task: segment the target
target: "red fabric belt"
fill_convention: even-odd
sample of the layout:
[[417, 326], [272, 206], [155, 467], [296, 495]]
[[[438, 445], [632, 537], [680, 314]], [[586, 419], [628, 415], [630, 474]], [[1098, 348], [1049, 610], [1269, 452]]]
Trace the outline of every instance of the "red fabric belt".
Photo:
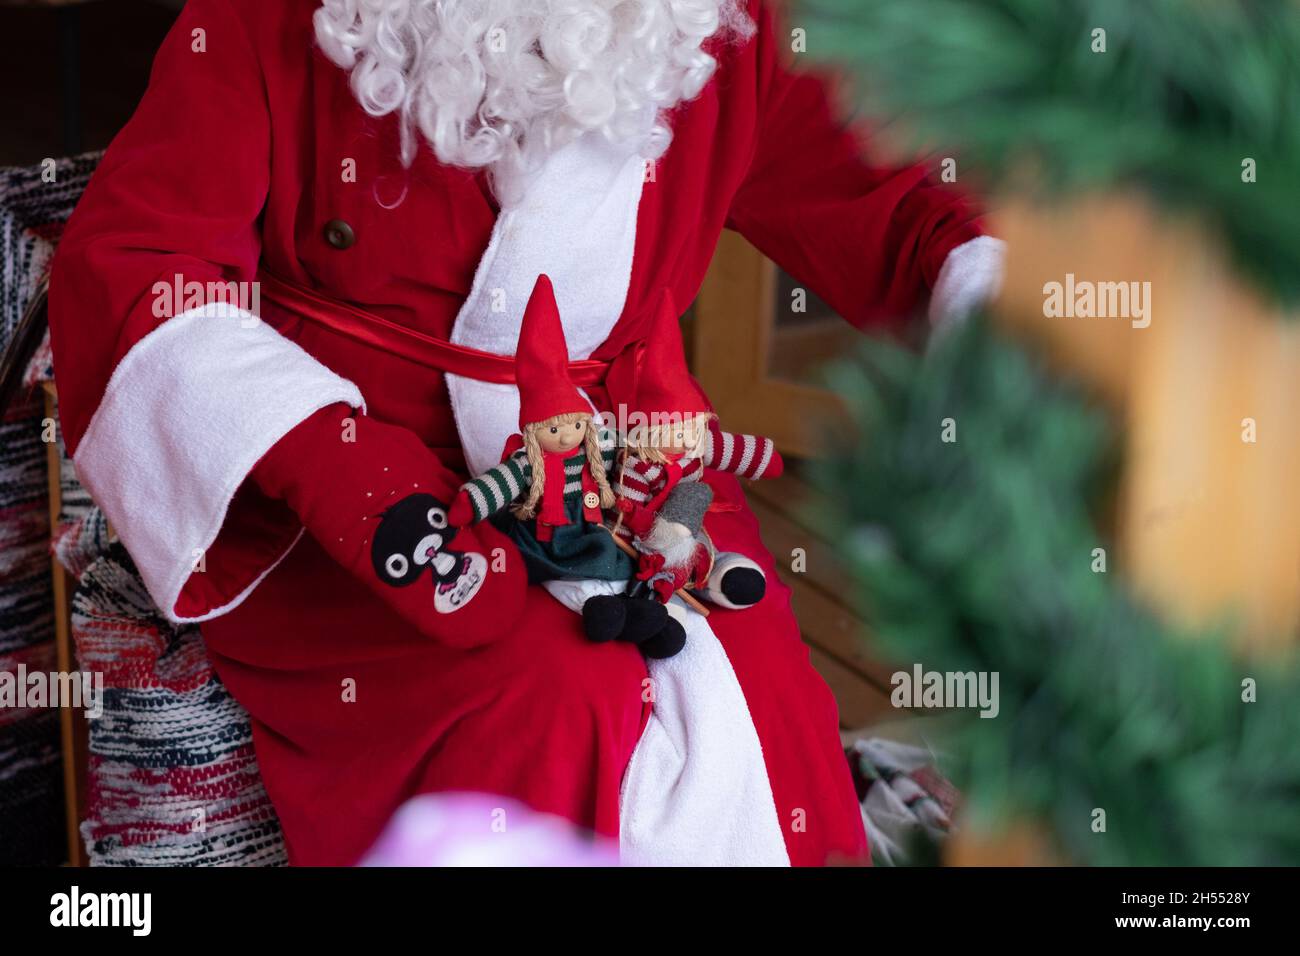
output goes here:
[[[297, 317], [329, 328], [356, 341], [411, 360], [441, 372], [448, 372], [481, 381], [503, 384], [516, 384], [514, 358], [451, 343], [402, 326], [351, 305], [281, 279], [265, 271], [259, 271], [256, 278], [260, 285], [260, 294], [275, 305]], [[569, 373], [575, 385], [583, 388], [603, 384], [613, 367], [622, 364], [625, 355], [633, 359], [640, 351], [639, 343], [610, 361], [588, 359], [570, 362]]]

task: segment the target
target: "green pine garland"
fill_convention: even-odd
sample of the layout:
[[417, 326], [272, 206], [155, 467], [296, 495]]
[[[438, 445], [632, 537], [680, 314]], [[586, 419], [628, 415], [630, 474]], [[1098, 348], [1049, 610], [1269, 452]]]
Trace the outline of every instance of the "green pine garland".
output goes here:
[[[834, 366], [830, 382], [848, 405], [862, 439], [814, 468], [826, 510], [818, 519], [849, 530], [844, 555], [863, 594], [878, 650], [906, 671], [917, 661], [928, 671], [998, 671], [1001, 711], [997, 718], [960, 717], [946, 745], [956, 762], [949, 770], [973, 817], [988, 826], [1034, 819], [1069, 860], [1091, 864], [1175, 865], [1300, 864], [1300, 665], [1233, 659], [1220, 635], [1179, 634], [1133, 600], [1117, 582], [1113, 557], [1106, 573], [1093, 572], [1093, 548], [1102, 547], [1090, 510], [1114, 479], [1111, 432], [1105, 418], [977, 320], [948, 334], [922, 357], [879, 341], [867, 344], [861, 360]], [[1242, 702], [1244, 678], [1257, 681], [1258, 702]], [[1106, 811], [1106, 832], [1092, 831], [1095, 808]], [[955, 420], [956, 441], [942, 441], [945, 418]]]
[[[1031, 166], [1041, 188], [1054, 194], [1127, 185], [1138, 188], [1169, 208], [1198, 213], [1222, 236], [1239, 268], [1285, 304], [1300, 304], [1300, 3], [1289, 0], [797, 0], [792, 25], [807, 30], [807, 55], [850, 67], [868, 115], [880, 122], [900, 117], [924, 142], [957, 152], [964, 168], [996, 180]], [[1257, 162], [1257, 182], [1242, 182], [1242, 162], [1247, 156]], [[1093, 29], [1106, 30], [1106, 53], [1093, 53]]]

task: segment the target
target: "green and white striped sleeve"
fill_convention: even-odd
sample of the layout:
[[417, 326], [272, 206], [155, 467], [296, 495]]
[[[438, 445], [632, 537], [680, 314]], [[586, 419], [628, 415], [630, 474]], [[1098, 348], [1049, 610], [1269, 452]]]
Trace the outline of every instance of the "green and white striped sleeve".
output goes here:
[[619, 450], [618, 436], [617, 431], [603, 427], [598, 434], [599, 444], [602, 454], [602, 458], [607, 474], [613, 473]]
[[502, 462], [461, 486], [468, 494], [474, 512], [473, 521], [477, 522], [501, 511], [514, 502], [520, 499], [531, 483], [531, 471], [525, 451], [519, 450]]

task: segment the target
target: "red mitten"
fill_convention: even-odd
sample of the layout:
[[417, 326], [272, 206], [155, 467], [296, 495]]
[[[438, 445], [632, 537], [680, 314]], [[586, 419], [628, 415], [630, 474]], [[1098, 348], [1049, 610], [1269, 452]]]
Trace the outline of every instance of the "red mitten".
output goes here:
[[468, 492], [462, 487], [457, 493], [447, 514], [449, 524], [459, 528], [464, 527], [473, 523], [474, 509]]
[[460, 482], [410, 430], [368, 419], [343, 405], [332, 405], [313, 414], [284, 436], [255, 467], [251, 476], [265, 493], [285, 501], [324, 550], [425, 635], [459, 648], [489, 643], [510, 629], [522, 611], [526, 588], [526, 568], [514, 544], [488, 523], [466, 528], [451, 521], [445, 504], [455, 498]]

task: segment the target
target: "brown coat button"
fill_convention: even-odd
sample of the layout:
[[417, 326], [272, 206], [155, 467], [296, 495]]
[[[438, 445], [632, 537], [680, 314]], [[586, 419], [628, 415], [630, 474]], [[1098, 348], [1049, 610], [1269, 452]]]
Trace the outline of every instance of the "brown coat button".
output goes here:
[[596, 492], [590, 491], [585, 494], [583, 499], [584, 505], [587, 509], [593, 509], [599, 506], [600, 502], [600, 498]]
[[333, 247], [342, 250], [350, 248], [355, 242], [355, 235], [351, 226], [346, 222], [340, 219], [334, 219], [325, 224], [324, 231], [325, 240]]

